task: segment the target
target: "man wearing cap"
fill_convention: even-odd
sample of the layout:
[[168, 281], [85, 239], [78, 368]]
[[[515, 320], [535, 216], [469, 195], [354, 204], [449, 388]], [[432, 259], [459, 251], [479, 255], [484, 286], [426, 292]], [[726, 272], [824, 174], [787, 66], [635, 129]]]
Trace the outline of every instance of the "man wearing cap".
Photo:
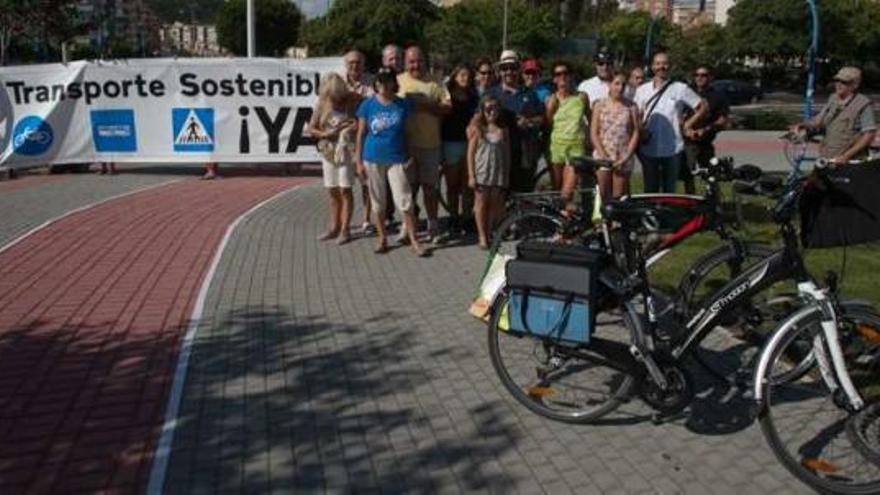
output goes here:
[[441, 117], [451, 112], [451, 102], [448, 92], [436, 82], [430, 79], [426, 70], [427, 66], [422, 50], [415, 45], [407, 49], [404, 56], [405, 72], [398, 74], [399, 96], [407, 98], [411, 102], [414, 112], [407, 120], [407, 135], [412, 161], [407, 169], [407, 175], [415, 197], [420, 186], [422, 188], [425, 207], [427, 213], [430, 242], [437, 242], [439, 238], [438, 210], [439, 206], [437, 188], [440, 182], [440, 173], [442, 156], [441, 147]]
[[809, 120], [795, 125], [791, 130], [798, 132], [805, 130], [813, 132], [824, 131], [825, 137], [820, 148], [820, 156], [829, 159], [838, 164], [844, 164], [850, 160], [863, 159], [868, 156], [869, 148], [877, 128], [871, 101], [861, 93], [857, 93], [861, 80], [861, 70], [855, 67], [842, 67], [834, 77], [835, 91], [818, 115]]
[[612, 79], [613, 73], [610, 54], [606, 49], [602, 48], [594, 56], [594, 64], [596, 75], [580, 83], [577, 88], [577, 91], [586, 94], [592, 107], [597, 101], [608, 97], [608, 87]]
[[503, 50], [498, 65], [501, 76], [500, 84], [489, 89], [486, 93], [496, 98], [501, 104], [502, 118], [510, 134], [511, 149], [510, 190], [517, 192], [531, 192], [534, 188], [534, 175], [540, 153], [532, 153], [531, 150], [540, 149], [540, 142], [535, 142], [539, 137], [540, 130], [543, 123], [543, 104], [532, 90], [521, 85], [519, 80], [520, 72], [520, 58], [516, 51], [510, 50]]

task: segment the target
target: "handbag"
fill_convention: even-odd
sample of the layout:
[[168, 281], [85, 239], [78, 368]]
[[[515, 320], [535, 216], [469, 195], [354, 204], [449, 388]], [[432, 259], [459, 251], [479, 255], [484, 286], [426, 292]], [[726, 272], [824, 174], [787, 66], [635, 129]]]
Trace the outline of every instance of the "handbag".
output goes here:
[[517, 247], [517, 257], [506, 265], [506, 280], [509, 296], [506, 331], [516, 333], [587, 345], [595, 325], [595, 314], [598, 271], [605, 257], [604, 252], [576, 246], [525, 241]]
[[641, 145], [645, 145], [651, 141], [653, 134], [647, 126], [647, 122], [650, 116], [656, 107], [656, 106], [668, 87], [672, 84], [672, 80], [666, 82], [662, 88], [650, 98], [646, 104], [646, 107], [649, 107], [642, 119], [640, 130], [639, 140]]

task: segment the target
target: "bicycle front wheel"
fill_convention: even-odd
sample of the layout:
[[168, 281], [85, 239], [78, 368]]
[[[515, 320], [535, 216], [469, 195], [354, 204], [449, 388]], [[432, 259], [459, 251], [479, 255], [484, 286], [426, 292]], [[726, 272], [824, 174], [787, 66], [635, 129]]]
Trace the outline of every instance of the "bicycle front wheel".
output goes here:
[[[879, 416], [875, 414], [880, 395], [880, 317], [870, 309], [852, 309], [839, 317], [840, 342], [847, 370], [858, 391], [868, 406], [860, 412], [848, 409], [846, 399], [836, 386], [835, 374], [828, 367], [830, 360], [820, 324], [820, 308], [810, 308], [796, 313], [778, 336], [769, 344], [767, 365], [755, 378], [761, 382], [761, 398], [759, 418], [764, 436], [777, 457], [788, 470], [812, 488], [821, 492], [856, 494], [880, 494], [880, 466], [876, 461], [880, 455]], [[804, 366], [804, 361], [789, 357], [801, 355], [804, 342], [811, 342], [816, 358], [811, 361], [812, 366], [795, 379], [792, 370]]]
[[[558, 421], [570, 423], [589, 423], [606, 415], [618, 407], [629, 395], [635, 382], [635, 366], [629, 353], [625, 332], [620, 332], [617, 321], [597, 326], [588, 345], [582, 346], [562, 342], [549, 338], [542, 338], [509, 331], [507, 325], [507, 296], [503, 294], [497, 298], [489, 324], [488, 341], [490, 357], [494, 368], [504, 386], [515, 399], [537, 414]], [[635, 318], [625, 313], [624, 324], [635, 324]]]

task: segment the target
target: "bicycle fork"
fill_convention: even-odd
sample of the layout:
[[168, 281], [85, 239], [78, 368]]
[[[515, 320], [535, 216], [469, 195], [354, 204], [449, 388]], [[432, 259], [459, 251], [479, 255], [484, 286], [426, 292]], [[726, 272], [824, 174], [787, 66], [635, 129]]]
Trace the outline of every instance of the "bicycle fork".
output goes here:
[[818, 309], [821, 317], [820, 324], [822, 331], [814, 337], [812, 351], [818, 365], [823, 380], [833, 395], [841, 392], [846, 401], [845, 407], [853, 412], [864, 408], [864, 401], [856, 389], [846, 368], [840, 341], [835, 309], [825, 290], [820, 289], [811, 281], [798, 284], [798, 292], [810, 299], [812, 303], [797, 312], [785, 321], [781, 327], [775, 332], [761, 354], [755, 374], [754, 387], [754, 397], [759, 404], [763, 404], [763, 393], [765, 382], [761, 378], [767, 376], [766, 370], [771, 366], [770, 359], [776, 348], [789, 333], [797, 330], [800, 323]]

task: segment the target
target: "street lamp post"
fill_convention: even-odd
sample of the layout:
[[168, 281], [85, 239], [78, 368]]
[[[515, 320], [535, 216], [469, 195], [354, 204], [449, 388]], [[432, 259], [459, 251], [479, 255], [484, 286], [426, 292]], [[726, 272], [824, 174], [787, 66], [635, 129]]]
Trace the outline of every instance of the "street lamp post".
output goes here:
[[807, 82], [805, 90], [805, 96], [803, 112], [804, 118], [808, 120], [813, 117], [813, 105], [815, 88], [816, 70], [816, 66], [819, 43], [819, 18], [817, 6], [815, 0], [806, 0], [810, 16], [810, 27], [811, 33], [808, 51]]
[[255, 21], [254, 0], [247, 0], [246, 7], [247, 38], [247, 57], [251, 58], [255, 56], [256, 43], [255, 42]]
[[502, 51], [507, 49], [508, 29], [508, 20], [509, 0], [503, 0], [503, 23], [502, 46]]

